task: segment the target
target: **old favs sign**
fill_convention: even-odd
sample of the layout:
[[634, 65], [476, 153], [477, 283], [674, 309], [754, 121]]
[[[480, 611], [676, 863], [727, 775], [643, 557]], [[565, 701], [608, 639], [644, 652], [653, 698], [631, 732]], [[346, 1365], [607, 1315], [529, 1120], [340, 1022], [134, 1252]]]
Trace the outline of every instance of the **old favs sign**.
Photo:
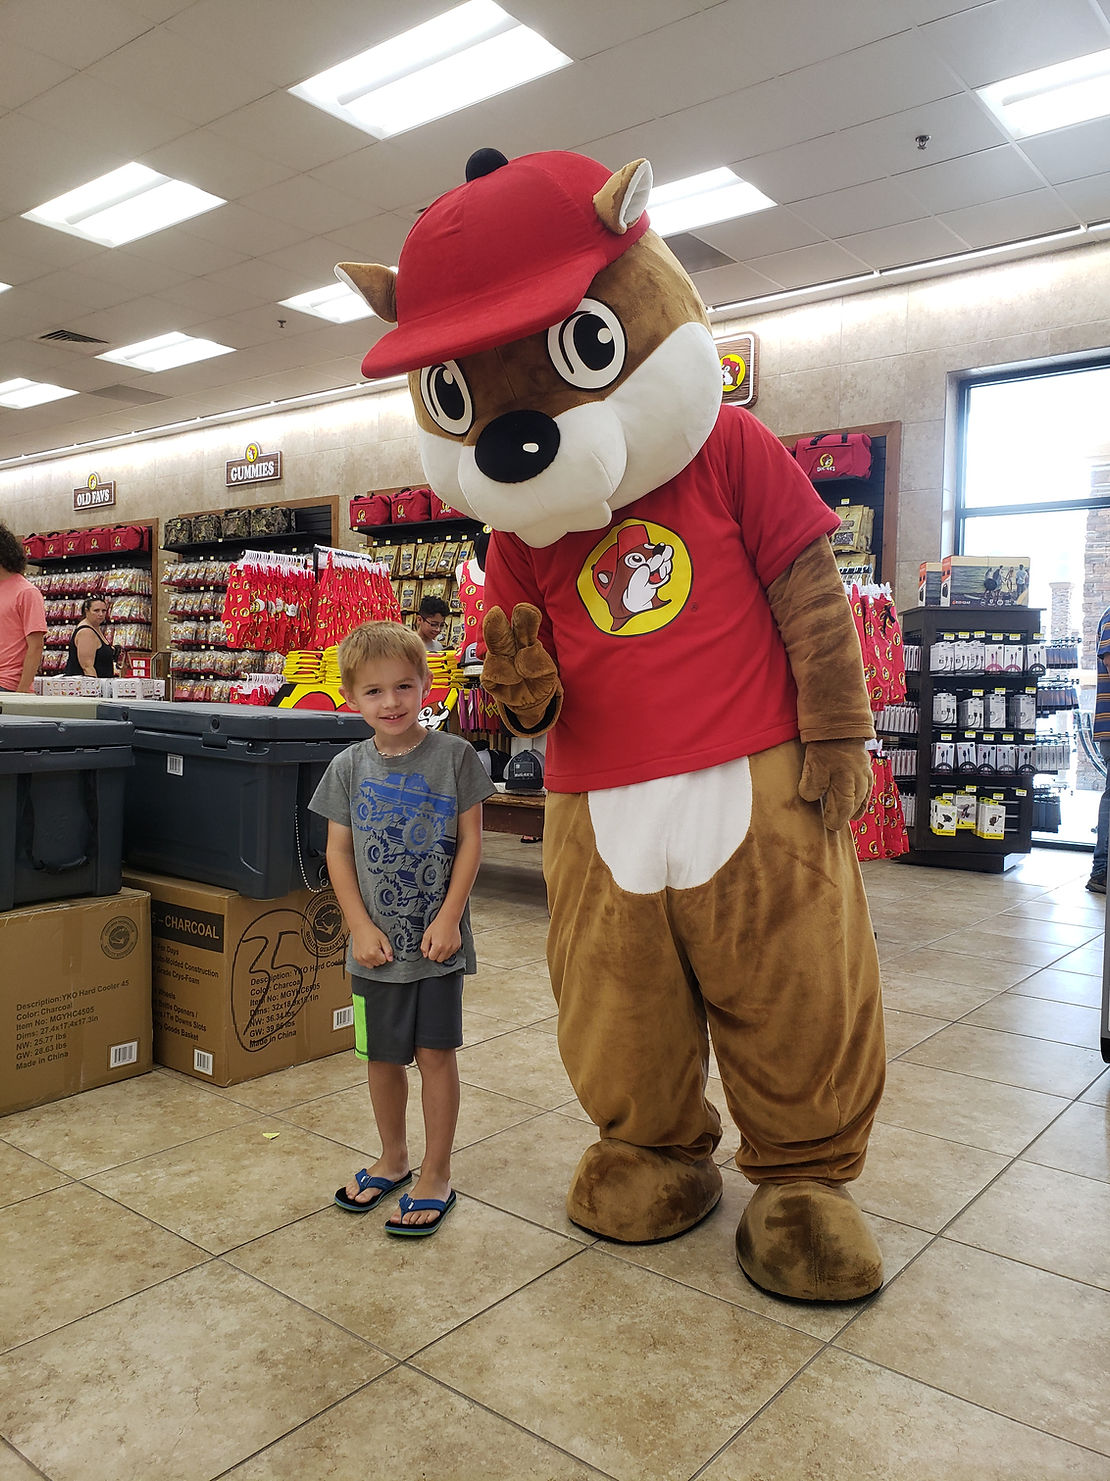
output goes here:
[[73, 510], [84, 511], [114, 506], [116, 501], [116, 482], [101, 483], [97, 474], [91, 473], [88, 478], [86, 485], [73, 490]]
[[728, 340], [718, 342], [717, 346], [722, 370], [723, 399], [726, 403], [747, 406], [753, 405], [757, 399], [758, 343], [755, 333], [745, 333]]
[[246, 447], [244, 458], [226, 462], [226, 484], [231, 487], [268, 481], [276, 481], [282, 479], [282, 455], [281, 451], [269, 452], [262, 452], [258, 444], [252, 442]]

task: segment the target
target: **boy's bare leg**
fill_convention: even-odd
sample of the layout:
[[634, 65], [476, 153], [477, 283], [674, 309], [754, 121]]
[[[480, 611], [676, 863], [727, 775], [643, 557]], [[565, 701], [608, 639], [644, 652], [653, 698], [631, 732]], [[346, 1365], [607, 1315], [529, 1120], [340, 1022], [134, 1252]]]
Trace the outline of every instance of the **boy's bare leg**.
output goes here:
[[[418, 1180], [409, 1195], [414, 1199], [446, 1199], [450, 1191], [450, 1161], [460, 1102], [459, 1077], [455, 1050], [440, 1050], [417, 1047], [416, 1058], [422, 1081], [422, 1105], [425, 1127], [425, 1152]], [[390, 1223], [423, 1224], [435, 1222], [438, 1217], [436, 1210], [416, 1210], [402, 1217], [397, 1213], [390, 1217]]]
[[[406, 1066], [380, 1061], [367, 1061], [367, 1075], [369, 1091], [382, 1150], [380, 1157], [366, 1169], [369, 1174], [393, 1181], [403, 1177], [409, 1170], [406, 1119], [408, 1084]], [[379, 1196], [379, 1190], [369, 1189], [362, 1193], [353, 1178], [346, 1186], [347, 1197], [355, 1202], [366, 1203]]]

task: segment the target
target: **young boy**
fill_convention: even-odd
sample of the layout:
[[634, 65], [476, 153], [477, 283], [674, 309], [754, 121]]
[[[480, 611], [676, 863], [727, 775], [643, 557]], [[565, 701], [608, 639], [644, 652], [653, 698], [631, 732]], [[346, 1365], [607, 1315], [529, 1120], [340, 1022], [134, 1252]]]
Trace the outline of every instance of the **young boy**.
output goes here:
[[431, 684], [423, 642], [413, 630], [391, 622], [370, 622], [352, 631], [338, 647], [343, 695], [375, 731], [372, 738], [352, 745], [330, 764], [310, 803], [312, 810], [328, 818], [327, 860], [331, 881], [348, 926], [357, 1056], [367, 1061], [369, 1090], [382, 1148], [380, 1158], [334, 1194], [337, 1205], [351, 1212], [368, 1212], [411, 1180], [406, 1131], [407, 1066], [415, 1058], [421, 1077], [426, 1149], [417, 1183], [385, 1225], [388, 1234], [411, 1237], [433, 1235], [456, 1200], [450, 1181], [450, 1157], [460, 1101], [456, 1051], [461, 1042], [463, 974], [476, 971], [467, 902], [481, 861], [482, 801], [495, 790], [471, 746], [457, 737], [424, 730], [418, 718]]
[[450, 610], [446, 602], [436, 597], [425, 597], [421, 600], [416, 616], [414, 627], [428, 653], [442, 653], [444, 649], [442, 635], [450, 614]]

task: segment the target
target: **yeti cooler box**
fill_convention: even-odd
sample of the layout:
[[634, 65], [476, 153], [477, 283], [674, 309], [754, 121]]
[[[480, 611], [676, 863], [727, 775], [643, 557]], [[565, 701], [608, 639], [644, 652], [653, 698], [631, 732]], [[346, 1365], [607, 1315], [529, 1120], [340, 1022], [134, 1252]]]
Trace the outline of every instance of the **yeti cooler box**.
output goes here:
[[104, 702], [98, 707], [101, 717], [129, 720], [134, 730], [135, 770], [128, 784], [124, 825], [124, 855], [130, 867], [230, 889], [254, 899], [275, 899], [303, 887], [317, 888], [326, 883], [326, 820], [308, 811], [308, 803], [329, 762], [351, 744], [372, 733], [358, 714], [222, 704]]
[[0, 713], [0, 910], [81, 896], [109, 896], [121, 889], [123, 812], [126, 772], [132, 765], [132, 726], [119, 720], [35, 718]]

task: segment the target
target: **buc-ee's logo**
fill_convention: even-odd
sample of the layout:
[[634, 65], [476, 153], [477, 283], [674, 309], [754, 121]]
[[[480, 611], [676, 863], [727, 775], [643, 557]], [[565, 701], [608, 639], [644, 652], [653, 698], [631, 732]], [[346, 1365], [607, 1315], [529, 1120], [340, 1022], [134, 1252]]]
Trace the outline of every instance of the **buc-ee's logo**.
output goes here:
[[835, 471], [835, 460], [832, 452], [826, 452], [821, 454], [816, 465], [818, 471], [827, 472], [831, 472]]
[[670, 623], [681, 611], [691, 593], [692, 565], [685, 545], [673, 531], [651, 522], [629, 519], [608, 532], [588, 556], [577, 579], [577, 590], [595, 625], [607, 635], [636, 636], [656, 631]]

